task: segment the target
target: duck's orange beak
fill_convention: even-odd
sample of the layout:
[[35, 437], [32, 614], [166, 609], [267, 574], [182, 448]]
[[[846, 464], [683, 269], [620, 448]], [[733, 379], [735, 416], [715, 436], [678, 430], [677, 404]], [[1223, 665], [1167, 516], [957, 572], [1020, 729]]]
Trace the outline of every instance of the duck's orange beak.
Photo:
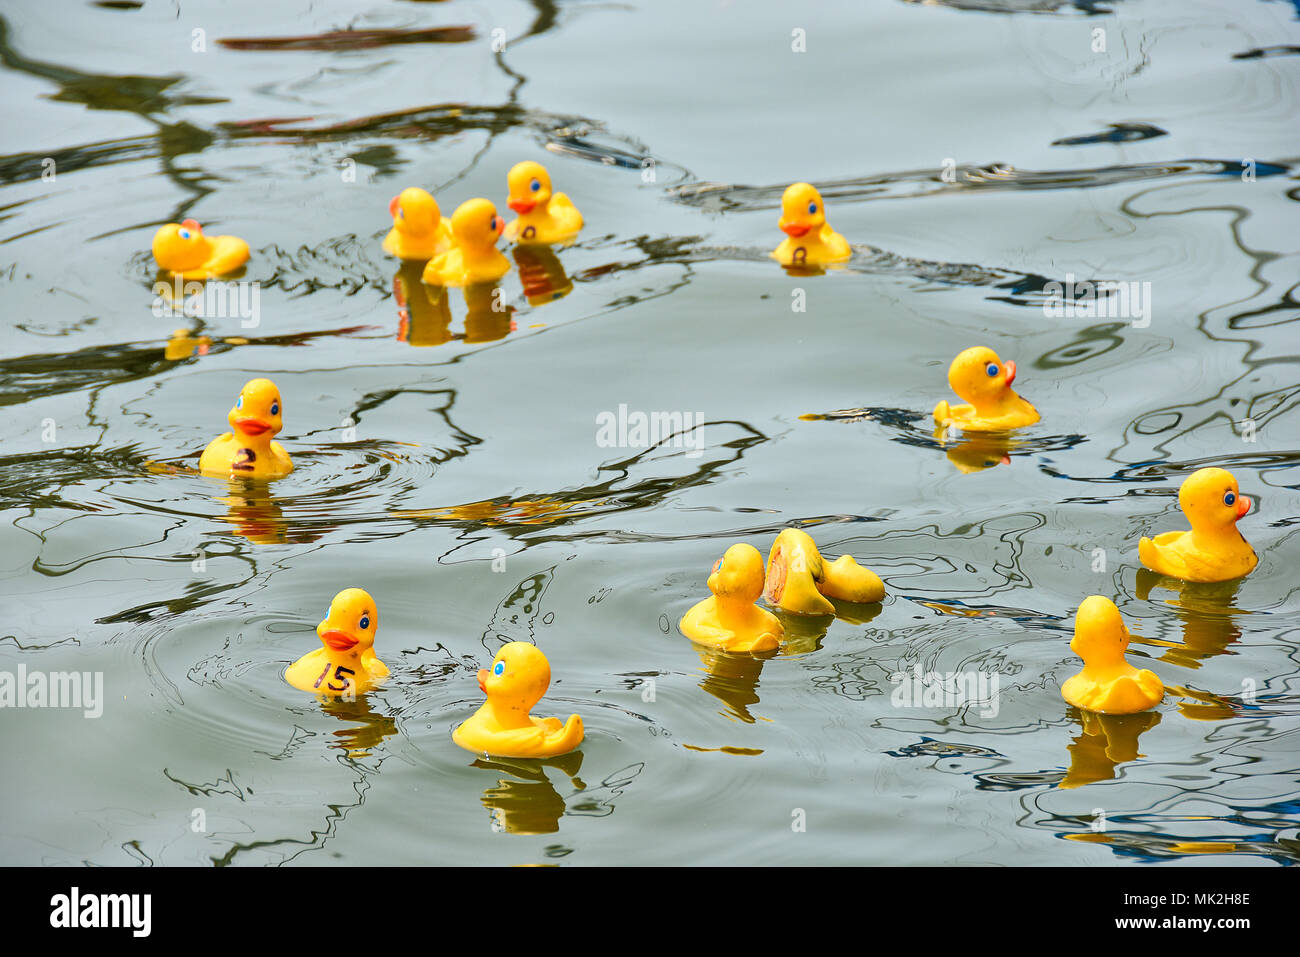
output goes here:
[[486, 694], [486, 689], [485, 682], [489, 674], [486, 669], [479, 669], [477, 673], [477, 680], [481, 691]]
[[783, 222], [779, 225], [781, 230], [793, 238], [800, 238], [807, 234], [811, 228], [811, 224], [794, 222]]
[[511, 198], [508, 202], [509, 208], [521, 215], [525, 215], [533, 210], [537, 204], [533, 200]]
[[1237, 507], [1237, 518], [1239, 519], [1245, 516], [1250, 510], [1252, 506], [1251, 500], [1245, 496], [1239, 496]]
[[258, 419], [250, 418], [236, 419], [236, 426], [240, 432], [253, 436], [260, 435], [270, 430], [270, 425]]
[[397, 217], [399, 209], [399, 196], [394, 196], [390, 201], [388, 208], [390, 214], [393, 218]]
[[1014, 380], [1017, 372], [1015, 362], [1011, 360], [1004, 361], [1004, 366], [1006, 370], [1006, 376], [1005, 385], [1010, 386]]
[[359, 641], [344, 632], [333, 630], [328, 630], [320, 636], [323, 643], [333, 650], [341, 652], [347, 651], [354, 647]]

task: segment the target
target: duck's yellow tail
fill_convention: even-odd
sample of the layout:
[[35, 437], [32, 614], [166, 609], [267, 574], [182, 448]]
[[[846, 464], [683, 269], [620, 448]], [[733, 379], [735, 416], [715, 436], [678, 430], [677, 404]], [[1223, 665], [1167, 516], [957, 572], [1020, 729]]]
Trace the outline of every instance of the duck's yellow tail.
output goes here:
[[852, 556], [844, 555], [825, 567], [825, 577], [819, 584], [819, 589], [823, 595], [845, 601], [859, 603], [881, 602], [885, 595], [885, 589], [882, 581], [875, 573], [859, 565]]

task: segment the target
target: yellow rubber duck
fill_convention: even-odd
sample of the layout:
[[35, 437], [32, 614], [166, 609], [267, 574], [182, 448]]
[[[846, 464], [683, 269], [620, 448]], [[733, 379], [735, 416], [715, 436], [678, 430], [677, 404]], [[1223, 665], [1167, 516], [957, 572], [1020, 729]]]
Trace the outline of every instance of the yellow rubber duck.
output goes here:
[[1105, 714], [1131, 714], [1147, 710], [1158, 704], [1164, 696], [1164, 687], [1159, 677], [1149, 670], [1139, 670], [1126, 661], [1124, 654], [1129, 642], [1129, 633], [1115, 604], [1104, 596], [1094, 595], [1085, 599], [1077, 609], [1075, 631], [1070, 647], [1084, 662], [1083, 669], [1064, 683], [1061, 690], [1064, 700], [1075, 707]]
[[1012, 361], [1003, 362], [994, 351], [986, 347], [973, 347], [963, 351], [951, 363], [947, 379], [954, 392], [971, 404], [952, 406], [946, 401], [940, 401], [933, 411], [934, 419], [942, 429], [952, 426], [965, 431], [999, 432], [1034, 424], [1041, 419], [1037, 410], [1010, 387], [1016, 376], [1016, 364]]
[[1255, 552], [1237, 528], [1237, 521], [1249, 512], [1252, 500], [1240, 494], [1237, 481], [1231, 473], [1221, 468], [1204, 468], [1195, 472], [1182, 483], [1179, 492], [1179, 503], [1191, 526], [1191, 530], [1162, 533], [1152, 538], [1143, 537], [1138, 545], [1141, 563], [1153, 571], [1186, 581], [1208, 583], [1225, 581], [1244, 576], [1253, 570], [1259, 561]]
[[294, 467], [289, 455], [279, 443], [271, 440], [282, 429], [282, 408], [279, 390], [270, 379], [260, 378], [248, 381], [242, 389], [235, 405], [228, 414], [228, 421], [234, 431], [225, 433], [212, 441], [200, 456], [199, 471], [209, 475], [266, 479], [287, 475]]
[[523, 244], [550, 244], [563, 242], [576, 236], [583, 226], [583, 216], [565, 193], [552, 193], [551, 181], [547, 170], [535, 161], [525, 161], [515, 165], [508, 173], [508, 206], [520, 216], [506, 227], [506, 239]]
[[788, 237], [770, 255], [784, 266], [816, 266], [842, 262], [851, 258], [852, 252], [846, 239], [830, 228], [826, 221], [822, 197], [815, 187], [807, 183], [794, 183], [786, 189], [782, 198], [782, 214], [778, 226]]
[[688, 610], [679, 623], [681, 632], [695, 642], [733, 652], [765, 652], [777, 650], [784, 634], [783, 626], [776, 616], [755, 604], [763, 590], [763, 561], [757, 549], [747, 544], [731, 545], [715, 564], [707, 582], [712, 597], [701, 601]]
[[426, 264], [422, 278], [425, 283], [446, 287], [463, 286], [498, 280], [510, 270], [509, 260], [494, 246], [504, 228], [504, 221], [497, 213], [495, 206], [487, 199], [475, 198], [462, 203], [453, 214], [451, 224], [454, 245], [447, 251], [436, 256]]
[[408, 187], [390, 201], [389, 210], [393, 218], [393, 227], [383, 240], [383, 251], [402, 260], [426, 261], [450, 249], [452, 245], [451, 223], [441, 216], [439, 206], [431, 194], [419, 187]]
[[377, 658], [373, 647], [377, 626], [377, 605], [367, 592], [358, 588], [348, 588], [338, 593], [332, 601], [326, 618], [316, 628], [323, 647], [308, 653], [287, 668], [284, 675], [287, 682], [297, 689], [325, 695], [353, 695], [364, 693], [389, 674], [389, 669]]
[[787, 528], [779, 534], [769, 553], [765, 579], [764, 594], [768, 601], [784, 610], [800, 614], [819, 615], [835, 615], [835, 608], [828, 598], [857, 603], [880, 602], [886, 594], [882, 580], [868, 569], [861, 567], [852, 556], [844, 555], [830, 564], [823, 560], [811, 536], [799, 529]]
[[152, 252], [160, 269], [186, 280], [204, 280], [231, 273], [249, 260], [249, 246], [244, 240], [233, 236], [205, 236], [198, 222], [187, 218], [180, 224], [170, 223], [163, 226], [157, 231], [152, 242]]
[[531, 643], [515, 641], [503, 645], [494, 659], [490, 669], [477, 671], [479, 686], [487, 696], [487, 701], [452, 733], [455, 743], [469, 751], [501, 757], [526, 758], [552, 757], [570, 752], [580, 745], [584, 737], [584, 725], [580, 716], [573, 714], [563, 724], [557, 717], [534, 718], [529, 713], [547, 691], [552, 675], [547, 657]]

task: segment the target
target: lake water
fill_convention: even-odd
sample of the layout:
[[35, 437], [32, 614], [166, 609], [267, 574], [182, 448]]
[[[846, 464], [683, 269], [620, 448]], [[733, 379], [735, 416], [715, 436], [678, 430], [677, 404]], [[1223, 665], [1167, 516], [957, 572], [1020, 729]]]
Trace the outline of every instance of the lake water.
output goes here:
[[[6, 620], [0, 627], [0, 671], [102, 673], [102, 716], [50, 709], [3, 710], [0, 862], [8, 864], [1292, 864], [1300, 860], [1300, 593], [1297, 588], [1300, 457], [1298, 5], [1282, 2], [741, 2], [165, 3], [11, 3], [1, 18], [0, 258], [7, 318], [0, 351], [0, 546]], [[479, 194], [505, 208], [505, 172], [520, 159], [540, 159], [587, 219], [576, 245], [523, 261], [501, 284], [505, 313], [456, 292], [441, 306], [380, 250], [390, 197], [409, 184], [433, 190], [445, 212]], [[702, 654], [676, 628], [728, 544], [769, 544], [790, 524], [806, 527], [830, 556], [850, 552], [886, 580], [886, 602], [821, 624], [788, 619], [784, 653], [768, 660]], [[482, 700], [474, 677], [505, 639], [537, 642], [555, 674], [540, 714], [582, 714], [588, 735], [578, 755], [547, 763], [474, 759], [450, 735]], [[1177, 485], [1203, 464], [1230, 468], [1256, 506], [1240, 524], [1261, 562], [1242, 583], [1177, 591], [1138, 577], [1139, 537], [1182, 526]], [[155, 315], [150, 241], [159, 224], [188, 218], [249, 240], [257, 316]], [[1135, 636], [1129, 657], [1177, 690], [1149, 715], [1098, 720], [1063, 703], [1074, 608], [1094, 592], [1115, 599]], [[352, 703], [321, 704], [283, 683], [283, 667], [318, 644], [313, 630], [336, 591], [356, 584], [376, 596], [388, 684]], [[980, 343], [1019, 363], [1016, 386], [1043, 418], [1008, 446], [936, 441], [929, 418], [956, 352]], [[190, 473], [247, 378], [269, 375], [282, 390], [292, 476], [245, 488]], [[846, 269], [792, 277], [771, 260], [782, 189], [798, 179], [822, 186], [830, 223], [856, 246]], [[1136, 282], [1146, 315], [1048, 316], [1048, 282]], [[648, 448], [598, 443], [598, 417], [698, 413], [704, 425]], [[996, 675], [994, 699], [903, 706], [898, 674]], [[320, 49], [219, 41], [438, 26], [421, 42]]]

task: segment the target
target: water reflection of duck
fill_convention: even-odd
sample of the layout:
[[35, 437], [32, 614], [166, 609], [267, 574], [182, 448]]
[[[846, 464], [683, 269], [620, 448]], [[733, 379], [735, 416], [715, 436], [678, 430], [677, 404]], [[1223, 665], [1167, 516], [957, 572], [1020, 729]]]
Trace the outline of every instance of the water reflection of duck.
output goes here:
[[1179, 597], [1164, 601], [1174, 609], [1181, 625], [1182, 643], [1174, 643], [1155, 638], [1147, 638], [1145, 643], [1165, 648], [1161, 660], [1192, 669], [1200, 668], [1202, 661], [1227, 653], [1229, 648], [1239, 640], [1242, 632], [1235, 622], [1235, 618], [1248, 613], [1233, 604], [1243, 579], [1239, 578], [1217, 583], [1192, 583], [1169, 577], [1142, 568], [1137, 571], [1136, 594], [1141, 601], [1150, 600], [1152, 591], [1158, 588], [1174, 591]]
[[697, 643], [737, 653], [763, 653], [776, 651], [785, 632], [776, 616], [756, 604], [763, 591], [763, 561], [757, 549], [747, 544], [735, 544], [728, 548], [723, 557], [716, 562], [706, 583], [713, 596], [697, 603], [680, 619], [679, 628], [684, 635]]
[[393, 292], [399, 319], [397, 340], [419, 347], [442, 345], [452, 339], [450, 327], [452, 319], [448, 294], [444, 288], [427, 286], [422, 280], [423, 264], [405, 259], [393, 277]]
[[958, 354], [949, 366], [948, 380], [953, 391], [969, 404], [953, 406], [946, 400], [941, 400], [934, 409], [933, 416], [940, 429], [954, 427], [965, 431], [1000, 432], [1034, 424], [1041, 419], [1037, 410], [1010, 387], [1017, 374], [1015, 362], [1004, 361], [992, 350], [986, 347], [971, 347]]
[[962, 473], [970, 474], [1000, 465], [1010, 464], [1011, 460], [1009, 453], [1021, 443], [1010, 436], [994, 433], [959, 434], [954, 442], [948, 433], [948, 429], [944, 427], [936, 430], [935, 438], [945, 450], [947, 459]]
[[228, 481], [227, 495], [215, 497], [227, 507], [227, 513], [219, 518], [234, 527], [235, 533], [257, 544], [285, 544], [288, 540], [288, 524], [283, 517], [282, 509], [271, 494], [267, 484], [231, 477]]
[[485, 789], [481, 802], [491, 813], [494, 830], [523, 835], [556, 833], [559, 829], [559, 821], [566, 809], [565, 801], [546, 774], [546, 768], [554, 767], [568, 776], [577, 791], [582, 791], [586, 786], [577, 776], [583, 760], [582, 751], [576, 751], [561, 756], [541, 759], [477, 758], [471, 763], [474, 767], [511, 775], [514, 779], [500, 778], [496, 786]]
[[1240, 494], [1236, 477], [1222, 468], [1204, 468], [1196, 471], [1181, 484], [1178, 497], [1179, 503], [1191, 526], [1191, 530], [1162, 533], [1152, 538], [1143, 537], [1139, 544], [1140, 561], [1149, 569], [1171, 577], [1193, 582], [1220, 582], [1244, 576], [1255, 568], [1259, 558], [1237, 528], [1237, 522], [1250, 511], [1251, 500]]
[[516, 308], [504, 302], [501, 292], [501, 287], [495, 284], [484, 283], [465, 287], [463, 291], [467, 309], [465, 320], [465, 342], [469, 344], [497, 341], [504, 338], [515, 329], [513, 317]]
[[330, 746], [345, 751], [349, 758], [367, 757], [370, 749], [378, 745], [387, 737], [397, 735], [398, 729], [395, 718], [374, 711], [366, 697], [361, 696], [352, 701], [342, 698], [324, 698], [320, 703], [323, 711], [338, 720], [356, 725], [331, 732], [336, 741]]
[[182, 328], [177, 328], [164, 346], [164, 358], [170, 361], [177, 361], [191, 357], [195, 355], [203, 356], [207, 354], [212, 344], [211, 338], [205, 335], [196, 335], [189, 330]]
[[567, 296], [573, 290], [573, 284], [556, 254], [546, 245], [516, 245], [512, 251], [527, 300], [534, 307], [541, 306]]
[[1157, 712], [1144, 712], [1132, 714], [1103, 714], [1072, 707], [1068, 710], [1072, 719], [1079, 724], [1081, 731], [1068, 748], [1071, 760], [1070, 767], [1065, 776], [1058, 784], [1058, 788], [1071, 789], [1095, 782], [1114, 779], [1116, 766], [1144, 756], [1138, 752], [1138, 740], [1140, 735], [1160, 723], [1161, 715]]

